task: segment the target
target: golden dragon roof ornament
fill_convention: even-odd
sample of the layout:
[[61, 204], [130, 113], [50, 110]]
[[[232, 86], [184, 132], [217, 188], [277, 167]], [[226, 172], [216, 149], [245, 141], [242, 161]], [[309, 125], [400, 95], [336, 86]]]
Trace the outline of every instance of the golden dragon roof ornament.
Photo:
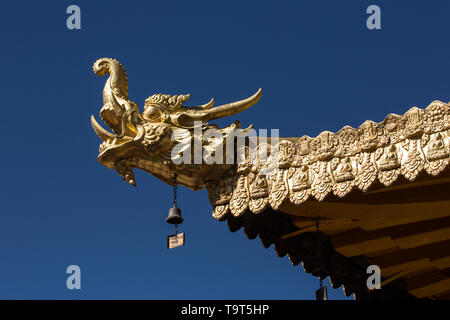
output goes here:
[[[331, 195], [343, 198], [353, 190], [368, 192], [374, 189], [391, 187], [397, 184], [411, 182], [426, 174], [430, 176], [440, 175], [448, 166], [450, 145], [449, 105], [439, 101], [432, 102], [426, 109], [412, 108], [403, 115], [390, 114], [381, 122], [366, 121], [359, 128], [345, 127], [336, 133], [325, 131], [316, 137], [280, 138], [278, 143], [261, 143], [254, 145], [254, 149], [267, 147], [269, 156], [265, 159], [250, 159], [251, 151], [244, 154], [248, 157], [239, 163], [210, 163], [206, 161], [190, 163], [179, 161], [182, 154], [192, 152], [191, 147], [197, 143], [209, 156], [220, 152], [229, 141], [233, 142], [236, 137], [233, 133], [240, 128], [239, 121], [221, 130], [207, 121], [239, 113], [257, 103], [261, 96], [261, 89], [247, 99], [213, 108], [214, 100], [200, 106], [190, 107], [184, 105], [190, 95], [153, 95], [146, 100], [144, 110], [140, 113], [137, 105], [128, 99], [128, 84], [125, 70], [116, 59], [102, 58], [94, 63], [94, 72], [98, 75], [110, 74], [102, 93], [104, 103], [99, 115], [113, 132], [106, 131], [91, 117], [92, 126], [103, 142], [100, 146], [98, 160], [108, 168], [114, 169], [130, 183], [135, 184], [132, 168], [140, 168], [172, 185], [174, 174], [178, 175], [177, 182], [194, 190], [206, 187], [213, 207], [213, 217], [223, 219], [228, 212], [238, 217], [248, 210], [258, 214], [268, 207], [277, 210], [285, 201], [297, 206], [311, 199], [322, 201]], [[208, 137], [203, 135], [209, 129], [216, 129], [221, 135]], [[246, 148], [251, 149], [252, 145], [246, 142]]]
[[[261, 88], [252, 96], [246, 99], [224, 105], [213, 107], [214, 99], [203, 105], [190, 107], [182, 104], [189, 100], [190, 95], [177, 95], [155, 94], [146, 99], [143, 114], [140, 113], [137, 104], [128, 99], [128, 83], [125, 69], [117, 60], [109, 58], [101, 58], [94, 63], [93, 70], [98, 76], [109, 75], [103, 90], [103, 106], [100, 111], [101, 119], [112, 129], [112, 133], [102, 128], [92, 115], [91, 122], [94, 130], [103, 142], [100, 146], [98, 160], [105, 166], [116, 170], [129, 184], [136, 185], [132, 167], [143, 169], [168, 183], [173, 185], [173, 176], [177, 174], [177, 182], [195, 190], [205, 187], [208, 179], [220, 178], [221, 174], [228, 169], [230, 165], [211, 166], [183, 163], [176, 165], [174, 160], [179, 159], [184, 153], [189, 152], [191, 144], [200, 143], [200, 148], [214, 153], [236, 129], [240, 128], [239, 121], [223, 129], [219, 129], [214, 125], [208, 125], [209, 121], [241, 112], [251, 107], [261, 98]], [[217, 129], [223, 138], [214, 138], [204, 139], [196, 135], [198, 130], [200, 135], [207, 129]], [[179, 150], [175, 157], [173, 153], [178, 144]]]

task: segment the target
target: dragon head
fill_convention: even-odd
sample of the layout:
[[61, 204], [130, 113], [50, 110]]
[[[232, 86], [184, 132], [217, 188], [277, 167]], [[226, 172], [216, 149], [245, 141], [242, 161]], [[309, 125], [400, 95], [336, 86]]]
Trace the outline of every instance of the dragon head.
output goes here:
[[[191, 95], [177, 95], [155, 94], [146, 99], [144, 109], [141, 115], [136, 104], [128, 99], [128, 83], [125, 69], [116, 59], [103, 58], [96, 61], [93, 68], [95, 73], [100, 76], [109, 74], [103, 92], [103, 106], [100, 111], [100, 115], [105, 124], [111, 128], [112, 132], [105, 129], [91, 115], [91, 123], [95, 132], [102, 141], [99, 148], [99, 162], [109, 168], [114, 169], [130, 184], [136, 185], [132, 168], [138, 168], [152, 174], [170, 185], [174, 183], [174, 177], [177, 176], [177, 183], [195, 190], [204, 188], [208, 182], [206, 179], [219, 179], [232, 165], [220, 161], [216, 163], [206, 164], [201, 158], [199, 163], [195, 158], [195, 148], [200, 148], [200, 155], [213, 156], [219, 153], [225, 158], [221, 152], [228, 140], [233, 140], [235, 136], [235, 131], [241, 127], [238, 122], [221, 129], [214, 125], [208, 125], [209, 121], [238, 113], [247, 109], [257, 103], [261, 96], [261, 88], [252, 96], [246, 99], [213, 108], [214, 99], [203, 105], [197, 106], [185, 106], [184, 103], [189, 99]], [[240, 134], [245, 134], [249, 129], [240, 130]], [[204, 134], [208, 131], [216, 134]]]

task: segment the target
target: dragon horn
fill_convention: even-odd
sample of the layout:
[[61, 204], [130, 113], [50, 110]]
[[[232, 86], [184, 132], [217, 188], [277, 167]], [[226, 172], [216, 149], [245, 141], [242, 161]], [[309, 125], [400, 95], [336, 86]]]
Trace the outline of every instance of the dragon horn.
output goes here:
[[206, 111], [208, 115], [208, 120], [211, 120], [220, 118], [233, 115], [241, 112], [249, 108], [258, 102], [260, 98], [262, 93], [261, 87], [255, 94], [250, 97], [246, 99], [219, 106]]
[[100, 126], [93, 115], [91, 115], [91, 124], [95, 132], [99, 137], [102, 141], [112, 140], [117, 137], [116, 136], [103, 128], [103, 127]]
[[206, 110], [211, 108], [214, 105], [215, 101], [213, 97], [208, 103], [198, 106], [199, 107], [202, 109]]

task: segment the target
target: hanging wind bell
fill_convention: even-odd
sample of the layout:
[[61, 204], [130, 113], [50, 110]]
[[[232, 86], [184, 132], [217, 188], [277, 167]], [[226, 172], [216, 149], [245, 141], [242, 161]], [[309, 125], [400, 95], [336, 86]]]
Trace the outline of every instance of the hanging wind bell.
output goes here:
[[[319, 275], [319, 281], [320, 281], [319, 285], [319, 289], [315, 291], [316, 295], [316, 300], [328, 300], [327, 289], [327, 287], [323, 285], [323, 280]], [[319, 233], [319, 218], [316, 222], [316, 232]]]
[[170, 249], [185, 245], [185, 234], [183, 233], [178, 234], [178, 224], [181, 224], [184, 220], [181, 215], [181, 210], [177, 206], [177, 182], [176, 180], [177, 176], [175, 173], [174, 179], [175, 181], [173, 189], [174, 191], [174, 200], [173, 207], [169, 209], [169, 213], [166, 219], [167, 223], [175, 225], [175, 234], [169, 235], [167, 239], [167, 248]]
[[316, 300], [328, 300], [327, 291], [327, 287], [323, 285], [323, 280], [322, 278], [318, 278], [320, 279], [319, 289], [317, 290], [316, 291]]

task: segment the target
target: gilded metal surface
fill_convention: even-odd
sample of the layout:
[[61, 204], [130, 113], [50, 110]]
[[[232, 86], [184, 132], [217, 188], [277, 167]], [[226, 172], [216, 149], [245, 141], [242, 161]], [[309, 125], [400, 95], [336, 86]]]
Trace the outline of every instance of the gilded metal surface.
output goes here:
[[[114, 132], [109, 132], [100, 126], [92, 115], [91, 123], [94, 130], [103, 142], [100, 144], [98, 161], [107, 167], [116, 170], [129, 184], [136, 185], [132, 167], [142, 169], [154, 175], [169, 184], [173, 184], [174, 175], [177, 174], [177, 182], [195, 190], [204, 188], [209, 180], [219, 180], [222, 174], [230, 169], [233, 165], [216, 165], [179, 163], [177, 166], [174, 161], [179, 159], [185, 150], [181, 148], [174, 156], [172, 151], [176, 148], [181, 146], [187, 148], [196, 143], [200, 145], [201, 153], [205, 150], [212, 153], [226, 144], [227, 138], [241, 125], [237, 122], [220, 130], [214, 125], [209, 125], [208, 121], [242, 112], [258, 102], [261, 96], [261, 88], [252, 96], [243, 100], [215, 107], [213, 99], [204, 105], [189, 107], [182, 105], [189, 99], [190, 95], [175, 95], [155, 94], [146, 99], [143, 112], [140, 113], [137, 104], [128, 98], [128, 82], [125, 69], [117, 60], [109, 58], [101, 58], [94, 63], [93, 70], [99, 77], [109, 73], [103, 92], [103, 106], [100, 111], [100, 117]], [[203, 137], [203, 132], [212, 128], [217, 129], [221, 137]]]
[[[177, 141], [188, 141], [194, 143], [199, 139], [203, 149], [214, 152], [222, 148], [234, 129], [239, 128], [239, 122], [222, 129], [209, 125], [207, 121], [238, 113], [254, 105], [261, 97], [261, 90], [247, 99], [213, 108], [214, 100], [198, 107], [187, 107], [182, 104], [189, 100], [189, 95], [153, 95], [146, 100], [143, 114], [139, 112], [137, 105], [128, 98], [126, 72], [117, 60], [104, 58], [94, 63], [94, 72], [99, 75], [109, 74], [103, 93], [104, 104], [100, 112], [101, 119], [112, 129], [113, 133], [104, 129], [91, 117], [92, 125], [102, 142], [98, 159], [103, 165], [116, 170], [128, 183], [135, 184], [132, 168], [140, 168], [173, 185], [174, 172], [180, 184], [195, 190], [207, 187], [215, 219], [223, 219], [229, 211], [233, 216], [240, 216], [248, 209], [256, 214], [268, 207], [277, 210], [284, 201], [299, 205], [311, 198], [322, 202], [330, 193], [342, 198], [356, 188], [367, 193], [377, 181], [386, 186], [391, 186], [402, 176], [408, 181], [414, 181], [422, 171], [435, 177], [448, 167], [450, 144], [449, 105], [439, 101], [432, 102], [426, 109], [412, 108], [403, 115], [390, 114], [380, 123], [366, 121], [359, 128], [345, 127], [336, 133], [325, 131], [315, 138], [306, 136], [299, 138], [280, 138], [278, 145], [264, 145], [269, 151], [269, 158], [259, 161], [245, 161], [237, 165], [202, 164], [174, 164], [171, 152], [178, 144], [170, 137], [175, 136]], [[195, 132], [194, 121], [201, 123], [200, 134], [209, 128], [217, 128], [223, 136], [219, 139], [203, 139]]]
[[230, 212], [235, 216], [239, 216], [248, 208], [255, 213], [259, 213], [268, 206], [277, 210], [285, 200], [298, 205], [310, 199], [322, 201], [332, 194], [338, 197], [344, 197], [356, 188], [367, 193], [377, 180], [386, 187], [394, 185], [402, 175], [408, 181], [414, 182], [420, 173], [425, 172], [431, 177], [439, 175], [448, 167], [450, 145], [449, 104], [434, 100], [426, 109], [412, 108], [403, 115], [389, 114], [381, 124], [366, 120], [358, 129], [347, 126], [336, 133], [325, 131], [315, 138], [305, 136], [301, 138], [279, 139], [278, 163], [285, 164], [265, 176], [266, 183], [262, 183], [260, 188], [256, 189], [252, 186], [263, 169], [268, 167], [276, 160], [270, 156], [267, 161], [253, 166], [251, 171], [242, 170], [235, 175], [235, 183], [220, 184], [209, 192], [220, 195], [226, 194], [230, 202], [212, 200], [214, 218], [221, 220]]

